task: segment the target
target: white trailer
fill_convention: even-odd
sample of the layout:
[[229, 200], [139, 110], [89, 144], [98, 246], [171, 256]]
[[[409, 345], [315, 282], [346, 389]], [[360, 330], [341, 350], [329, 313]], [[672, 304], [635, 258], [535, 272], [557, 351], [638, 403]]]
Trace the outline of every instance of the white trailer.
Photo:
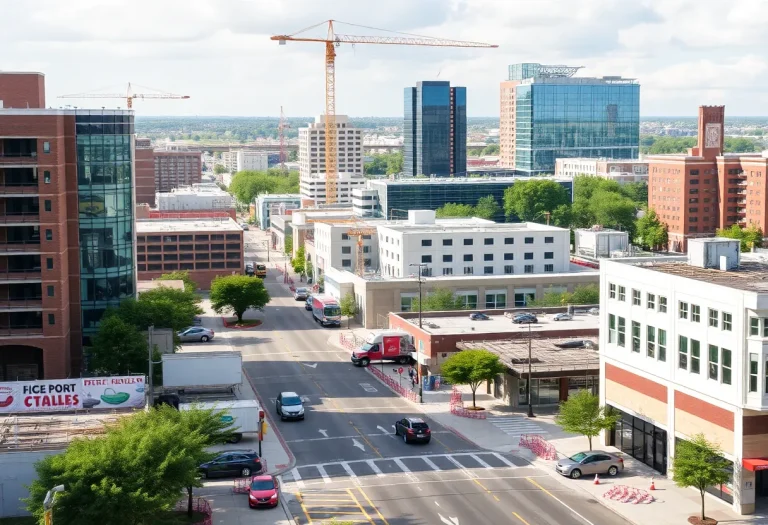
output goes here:
[[216, 388], [231, 389], [239, 387], [242, 382], [242, 355], [238, 352], [183, 352], [172, 354], [162, 355], [163, 385], [164, 390], [192, 390], [199, 388], [208, 390]]
[[240, 441], [244, 434], [258, 434], [259, 428], [259, 416], [262, 409], [258, 401], [254, 400], [228, 400], [223, 401], [211, 401], [192, 403], [182, 403], [178, 406], [180, 410], [188, 410], [193, 407], [197, 407], [203, 409], [226, 410], [228, 415], [222, 416], [226, 422], [230, 422], [238, 429], [230, 442], [235, 443]]

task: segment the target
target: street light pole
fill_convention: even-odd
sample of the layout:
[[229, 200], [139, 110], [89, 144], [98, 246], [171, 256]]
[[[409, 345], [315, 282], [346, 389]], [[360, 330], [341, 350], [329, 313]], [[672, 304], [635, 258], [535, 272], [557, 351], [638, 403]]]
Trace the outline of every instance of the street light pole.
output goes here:
[[270, 260], [270, 245], [269, 240], [267, 240], [263, 242], [266, 246], [268, 255], [268, 263]]
[[52, 511], [55, 501], [55, 495], [65, 490], [65, 485], [57, 485], [48, 491], [44, 499], [43, 505], [44, 509], [44, 521], [45, 525], [53, 525]]
[[531, 325], [532, 324], [528, 323], [528, 335], [529, 333], [528, 342], [528, 382], [527, 386], [528, 394], [528, 407], [527, 416], [530, 418], [534, 417], [533, 409], [532, 404], [532, 342]]
[[[422, 329], [422, 268], [426, 268], [427, 264], [425, 263], [412, 263], [408, 266], [416, 266], [418, 269], [418, 279], [419, 299], [418, 320], [420, 329]], [[423, 404], [423, 384], [421, 372], [420, 348], [418, 344], [416, 348], [417, 352], [417, 379], [419, 386], [419, 402]]]
[[149, 404], [147, 405], [151, 408], [154, 404], [153, 377], [153, 348], [154, 350], [153, 337], [154, 325], [148, 326], [148, 380], [148, 398]]

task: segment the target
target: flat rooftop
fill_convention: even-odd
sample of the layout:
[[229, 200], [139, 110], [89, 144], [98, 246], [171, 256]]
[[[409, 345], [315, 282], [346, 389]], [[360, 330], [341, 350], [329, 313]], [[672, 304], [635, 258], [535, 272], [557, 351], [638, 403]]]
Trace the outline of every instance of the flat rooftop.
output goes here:
[[[490, 281], [486, 286], [490, 286], [511, 280], [520, 281], [532, 280], [538, 283], [543, 276], [551, 277], [556, 276], [579, 275], [591, 275], [599, 278], [599, 269], [588, 267], [570, 262], [567, 271], [558, 273], [510, 274], [498, 274], [482, 275], [478, 274], [470, 275], [437, 275], [429, 277], [429, 282], [439, 282], [447, 285], [468, 280], [485, 280]], [[400, 277], [396, 277], [373, 273], [367, 273], [362, 277], [368, 281], [408, 281], [419, 282], [416, 273]], [[333, 268], [338, 272], [353, 275], [350, 271]]]
[[[764, 256], [749, 256], [752, 254], [742, 254], [739, 268], [734, 270], [722, 271], [718, 269], [697, 267], [681, 261], [677, 262], [661, 262], [657, 259], [646, 263], [634, 264], [639, 267], [667, 274], [727, 287], [751, 292], [768, 293], [768, 259]], [[614, 261], [622, 262], [619, 258]]]
[[215, 231], [232, 232], [236, 231], [243, 232], [242, 228], [233, 220], [227, 216], [227, 218], [211, 219], [142, 219], [136, 220], [136, 231], [140, 234], [155, 233], [205, 231]]
[[[533, 374], [542, 374], [565, 371], [583, 371], [599, 369], [599, 354], [597, 350], [597, 338], [573, 337], [575, 338], [559, 338], [531, 339], [531, 370]], [[498, 355], [503, 364], [519, 375], [528, 374], [528, 339], [518, 339], [516, 340], [500, 340], [459, 342], [456, 346], [461, 350], [478, 349], [484, 349]], [[571, 348], [560, 348], [556, 345], [576, 340], [593, 342], [593, 347]]]
[[[527, 334], [529, 330], [529, 324], [514, 324], [511, 317], [506, 317], [501, 310], [498, 314], [488, 314], [491, 319], [482, 321], [474, 321], [469, 318], [470, 312], [463, 316], [423, 317], [422, 322], [422, 329], [433, 335], [521, 333]], [[579, 330], [594, 330], [596, 335], [599, 328], [599, 316], [581, 312], [579, 307], [575, 307], [577, 312], [572, 321], [553, 321], [554, 314], [537, 314], [538, 323], [530, 324], [530, 332], [537, 334], [545, 334], [550, 331]], [[418, 318], [408, 319], [413, 325], [418, 326]], [[531, 308], [517, 312], [519, 313], [530, 312]]]
[[420, 185], [433, 184], [450, 185], [473, 184], [497, 184], [502, 183], [511, 184], [517, 181], [536, 180], [550, 180], [558, 182], [572, 182], [572, 178], [561, 177], [509, 176], [511, 177], [444, 177], [422, 178], [415, 177], [403, 178], [398, 178], [393, 180], [387, 179], [373, 179], [368, 182], [372, 185], [374, 184], [393, 185]]
[[461, 233], [462, 232], [510, 232], [562, 232], [567, 230], [557, 227], [532, 222], [518, 223], [496, 223], [491, 221], [473, 220], [464, 219], [462, 220], [453, 220], [442, 222], [437, 218], [434, 223], [414, 223], [406, 221], [391, 222], [381, 226], [397, 231], [408, 233], [451, 232]]
[[84, 412], [67, 414], [14, 416], [14, 415], [0, 416], [0, 452], [14, 452], [34, 450], [52, 450], [65, 448], [73, 439], [104, 434], [106, 425], [116, 423], [119, 418], [132, 413], [132, 410], [108, 413]]

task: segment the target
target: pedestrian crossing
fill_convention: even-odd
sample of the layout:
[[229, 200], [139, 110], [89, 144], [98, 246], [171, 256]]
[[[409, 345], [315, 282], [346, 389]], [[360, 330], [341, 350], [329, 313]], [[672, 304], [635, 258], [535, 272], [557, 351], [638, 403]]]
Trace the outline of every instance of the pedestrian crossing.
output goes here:
[[298, 466], [282, 475], [284, 483], [292, 484], [299, 490], [309, 485], [325, 485], [340, 481], [358, 483], [358, 478], [368, 476], [383, 478], [399, 476], [415, 481], [415, 475], [424, 472], [438, 472], [461, 471], [472, 477], [471, 471], [475, 469], [487, 470], [515, 468], [529, 465], [524, 459], [493, 452], [477, 452], [425, 455], [333, 462]]
[[519, 437], [523, 434], [547, 434], [547, 432], [530, 420], [521, 416], [502, 416], [500, 417], [488, 417], [487, 420], [504, 433], [513, 437], [514, 445], [518, 445]]

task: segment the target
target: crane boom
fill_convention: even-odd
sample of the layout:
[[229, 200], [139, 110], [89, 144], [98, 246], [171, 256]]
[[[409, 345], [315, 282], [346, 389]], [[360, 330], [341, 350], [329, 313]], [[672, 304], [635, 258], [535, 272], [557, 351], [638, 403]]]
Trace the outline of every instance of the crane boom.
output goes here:
[[56, 98], [98, 99], [109, 99], [116, 98], [125, 99], [128, 109], [132, 109], [132, 103], [134, 99], [190, 99], [189, 95], [180, 95], [172, 93], [159, 91], [154, 93], [134, 93], [130, 82], [128, 83], [126, 92], [122, 94], [108, 93], [85, 93], [61, 95]]
[[[335, 48], [343, 43], [352, 44], [371, 44], [474, 48], [497, 48], [498, 45], [476, 42], [436, 38], [425, 36], [396, 33], [397, 36], [373, 36], [338, 34], [334, 31], [334, 20], [327, 20], [293, 34], [289, 34], [271, 36], [270, 39], [284, 45], [287, 41], [324, 43], [326, 50], [325, 56], [326, 90], [325, 113], [325, 142], [326, 156], [325, 163], [326, 185], [326, 204], [332, 204], [337, 202], [337, 185], [338, 177], [337, 144], [338, 131], [336, 126], [335, 99]], [[327, 23], [327, 34], [325, 38], [302, 36], [296, 36]], [[384, 31], [376, 28], [367, 28], [379, 31]]]

